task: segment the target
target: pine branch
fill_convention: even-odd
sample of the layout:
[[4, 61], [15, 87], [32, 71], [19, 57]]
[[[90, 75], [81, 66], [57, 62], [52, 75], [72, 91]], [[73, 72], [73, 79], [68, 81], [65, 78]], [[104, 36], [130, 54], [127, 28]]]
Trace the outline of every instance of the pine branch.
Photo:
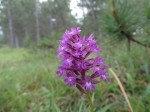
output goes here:
[[112, 13], [115, 20], [119, 27], [120, 31], [121, 34], [125, 36], [128, 40], [136, 43], [145, 47], [150, 47], [150, 45], [145, 44], [133, 38], [133, 34], [132, 36], [131, 32], [127, 32], [124, 28], [125, 27], [121, 24], [120, 19], [116, 10], [115, 6], [115, 2], [116, 1], [112, 0]]
[[133, 38], [133, 35], [132, 35], [124, 30], [121, 30], [121, 33], [129, 40], [136, 43], [145, 47], [150, 47], [150, 45], [145, 44]]

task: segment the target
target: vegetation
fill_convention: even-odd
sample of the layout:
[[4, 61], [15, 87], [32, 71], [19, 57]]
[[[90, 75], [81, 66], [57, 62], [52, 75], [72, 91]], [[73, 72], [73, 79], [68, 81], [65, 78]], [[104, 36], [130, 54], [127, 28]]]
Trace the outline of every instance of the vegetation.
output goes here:
[[[5, 112], [17, 112], [30, 111], [34, 112], [38, 111], [42, 112], [46, 111], [47, 112], [88, 112], [88, 107], [85, 96], [81, 97], [80, 92], [71, 88], [66, 86], [58, 77], [55, 72], [58, 65], [58, 62], [56, 58], [55, 50], [50, 52], [49, 50], [39, 50], [41, 49], [35, 51], [26, 49], [11, 49], [7, 47], [0, 49], [0, 70], [1, 68], [0, 77], [0, 111]], [[106, 57], [107, 62], [109, 66], [113, 68], [119, 77], [122, 82], [124, 86], [132, 106], [135, 112], [150, 112], [149, 108], [150, 104], [150, 87], [149, 82], [150, 78], [149, 73], [150, 75], [149, 63], [150, 59], [149, 57], [150, 51], [135, 44], [134, 46], [134, 51], [129, 53], [126, 48], [126, 44], [124, 47], [109, 46], [105, 43], [102, 44], [103, 52], [103, 57]], [[95, 100], [96, 112], [106, 112], [110, 111], [113, 112], [128, 111], [128, 108], [124, 98], [119, 88], [117, 83], [112, 76], [110, 76], [111, 80], [110, 82], [97, 85], [98, 90], [93, 93], [93, 97]]]
[[[99, 55], [105, 56], [106, 63], [114, 70], [124, 87], [134, 112], [150, 112], [150, 46], [150, 0], [78, 0], [78, 5], [83, 13], [83, 17], [77, 19], [76, 15], [71, 14], [70, 2], [75, 0], [5, 0], [0, 0], [0, 112], [89, 112], [89, 107], [86, 96], [82, 94], [77, 90], [66, 86], [62, 80], [56, 75], [56, 70], [59, 64], [59, 61], [56, 56], [57, 45], [62, 33], [71, 26], [80, 26], [84, 34], [88, 35], [93, 32], [95, 35], [103, 51]], [[95, 112], [129, 112], [129, 109], [116, 81], [110, 72], [110, 82], [102, 82], [96, 86], [97, 90], [93, 92], [92, 97], [94, 101]]]

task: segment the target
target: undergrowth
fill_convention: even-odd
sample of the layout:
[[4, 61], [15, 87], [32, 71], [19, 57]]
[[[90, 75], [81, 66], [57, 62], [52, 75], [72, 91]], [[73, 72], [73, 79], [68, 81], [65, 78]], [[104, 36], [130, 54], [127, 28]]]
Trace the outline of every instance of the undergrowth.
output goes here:
[[[56, 70], [59, 62], [56, 56], [55, 50], [50, 49], [42, 49], [32, 50], [20, 48], [18, 49], [11, 49], [6, 47], [0, 49], [0, 112], [87, 112], [89, 111], [87, 103], [85, 96], [81, 97], [82, 94], [79, 91], [66, 86], [60, 78], [56, 74]], [[113, 68], [123, 84], [133, 108], [134, 112], [150, 112], [150, 75], [150, 50], [133, 44], [130, 52], [126, 49], [126, 45], [119, 45], [107, 46], [106, 44], [102, 45], [103, 52], [99, 54], [106, 58], [106, 63], [112, 68]], [[101, 84], [97, 85], [97, 90], [93, 93], [94, 103], [97, 112], [129, 112], [128, 108], [124, 98], [114, 78], [110, 74], [110, 82], [106, 83], [101, 82]]]

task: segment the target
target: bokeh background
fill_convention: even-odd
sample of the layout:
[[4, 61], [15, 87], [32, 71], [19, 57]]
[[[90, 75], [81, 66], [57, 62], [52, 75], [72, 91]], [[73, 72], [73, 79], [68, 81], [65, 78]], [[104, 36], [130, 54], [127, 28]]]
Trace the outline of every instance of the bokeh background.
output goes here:
[[[97, 41], [103, 51], [97, 55], [99, 55], [104, 57], [107, 63], [115, 72], [121, 81], [129, 98], [131, 104], [133, 108], [134, 112], [150, 112], [150, 0], [0, 0], [0, 112], [89, 112], [89, 106], [86, 97], [77, 90], [71, 87], [66, 86], [62, 79], [57, 76], [56, 71], [60, 61], [56, 57], [56, 52], [58, 45], [58, 41], [65, 30], [73, 26], [77, 26], [81, 27], [82, 33], [84, 35], [94, 34]], [[94, 100], [95, 112], [129, 112], [127, 104], [114, 78], [110, 73], [110, 82], [102, 82], [95, 87], [98, 89], [91, 94]]]

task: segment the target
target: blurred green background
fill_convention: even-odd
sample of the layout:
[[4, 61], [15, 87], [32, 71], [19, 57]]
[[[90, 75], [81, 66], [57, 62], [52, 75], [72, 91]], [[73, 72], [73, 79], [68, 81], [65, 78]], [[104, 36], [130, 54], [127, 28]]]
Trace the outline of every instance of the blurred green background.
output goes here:
[[[105, 57], [106, 63], [115, 71], [122, 83], [128, 96], [134, 112], [150, 112], [150, 0], [0, 0], [0, 112], [89, 112], [89, 105], [85, 96], [78, 91], [71, 87], [66, 86], [62, 79], [57, 76], [56, 72], [59, 62], [56, 56], [56, 52], [58, 45], [58, 41], [65, 30], [73, 26], [80, 26], [83, 35], [88, 35], [93, 32], [96, 38], [103, 51], [97, 55]], [[97, 90], [92, 92], [92, 96], [94, 100], [95, 112], [129, 112], [127, 104], [122, 94], [114, 77], [110, 74], [110, 82], [102, 82], [96, 86]]]

